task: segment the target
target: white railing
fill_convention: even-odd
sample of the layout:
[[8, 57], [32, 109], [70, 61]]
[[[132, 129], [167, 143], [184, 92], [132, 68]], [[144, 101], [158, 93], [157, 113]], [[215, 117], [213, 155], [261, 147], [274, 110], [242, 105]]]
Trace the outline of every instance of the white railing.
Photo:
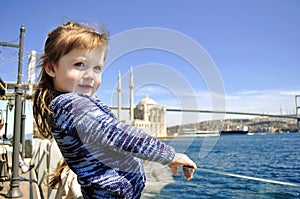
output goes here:
[[50, 173], [56, 169], [57, 162], [62, 158], [62, 156], [58, 148], [56, 143], [52, 140], [44, 139], [33, 139], [33, 154], [31, 162], [35, 164], [35, 166], [34, 171], [32, 176], [32, 180], [36, 181], [39, 189], [39, 193], [36, 194], [40, 196], [39, 198], [46, 199], [52, 199], [55, 197], [56, 191], [55, 189], [51, 189], [48, 185], [47, 187], [48, 181], [48, 177], [49, 173]]

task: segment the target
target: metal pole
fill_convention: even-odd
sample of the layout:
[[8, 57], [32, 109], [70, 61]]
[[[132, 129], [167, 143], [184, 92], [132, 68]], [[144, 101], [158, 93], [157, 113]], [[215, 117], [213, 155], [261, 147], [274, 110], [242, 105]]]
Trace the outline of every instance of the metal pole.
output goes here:
[[7, 102], [6, 111], [6, 115], [5, 128], [5, 132], [3, 136], [3, 139], [7, 139], [7, 134], [8, 120], [8, 111], [9, 107], [8, 103], [10, 102]]
[[22, 25], [20, 29], [19, 53], [18, 70], [18, 74], [17, 83], [15, 87], [15, 104], [14, 125], [13, 147], [12, 175], [11, 183], [10, 185], [10, 189], [7, 194], [7, 197], [14, 198], [22, 197], [23, 195], [20, 189], [19, 184], [20, 186], [19, 169], [19, 163], [20, 141], [21, 122], [22, 106], [22, 90], [21, 86], [22, 78], [22, 71], [23, 57], [24, 39], [25, 27]]

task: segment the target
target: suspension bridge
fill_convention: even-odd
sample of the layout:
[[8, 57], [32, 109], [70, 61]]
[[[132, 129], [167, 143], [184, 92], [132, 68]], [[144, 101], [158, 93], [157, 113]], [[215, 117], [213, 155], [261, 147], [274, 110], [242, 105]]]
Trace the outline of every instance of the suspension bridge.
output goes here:
[[[235, 111], [217, 110], [213, 110], [197, 109], [199, 110], [191, 109], [185, 109], [167, 108], [166, 111], [169, 112], [176, 112], [195, 113], [214, 114], [219, 114], [238, 115], [256, 116], [263, 117], [284, 118], [295, 119], [297, 122], [297, 126], [298, 132], [300, 129], [300, 116], [298, 110], [299, 108], [300, 110], [300, 104], [299, 107], [296, 103], [296, 114], [273, 114], [261, 113], [245, 112]], [[124, 110], [128, 110], [129, 112], [130, 108], [128, 107], [123, 107], [120, 109]], [[115, 110], [119, 108], [117, 107], [111, 107], [111, 109]], [[299, 96], [296, 96], [296, 98], [300, 98], [300, 94]]]

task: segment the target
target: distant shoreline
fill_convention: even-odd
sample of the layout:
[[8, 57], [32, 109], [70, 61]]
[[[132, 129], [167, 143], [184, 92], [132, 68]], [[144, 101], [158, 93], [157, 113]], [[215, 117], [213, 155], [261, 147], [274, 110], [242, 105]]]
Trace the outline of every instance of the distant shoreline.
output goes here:
[[[222, 135], [217, 133], [213, 134], [207, 134], [203, 133], [205, 134], [183, 134], [175, 136], [169, 135], [171, 136], [155, 137], [158, 139], [162, 140], [169, 139], [184, 138], [188, 138], [205, 137], [217, 137]], [[253, 135], [270, 134], [287, 134], [292, 133], [292, 134], [296, 133], [300, 133], [300, 132], [258, 132], [252, 133], [250, 132], [243, 134], [226, 134], [229, 135]]]

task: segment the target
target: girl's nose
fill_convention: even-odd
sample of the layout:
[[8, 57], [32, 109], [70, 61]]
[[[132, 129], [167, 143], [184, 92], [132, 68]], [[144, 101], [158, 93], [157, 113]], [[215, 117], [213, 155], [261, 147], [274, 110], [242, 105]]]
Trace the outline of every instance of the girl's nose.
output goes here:
[[95, 77], [95, 72], [94, 74], [93, 69], [94, 68], [90, 67], [89, 68], [85, 70], [83, 77], [88, 79], [89, 77], [91, 79]]

